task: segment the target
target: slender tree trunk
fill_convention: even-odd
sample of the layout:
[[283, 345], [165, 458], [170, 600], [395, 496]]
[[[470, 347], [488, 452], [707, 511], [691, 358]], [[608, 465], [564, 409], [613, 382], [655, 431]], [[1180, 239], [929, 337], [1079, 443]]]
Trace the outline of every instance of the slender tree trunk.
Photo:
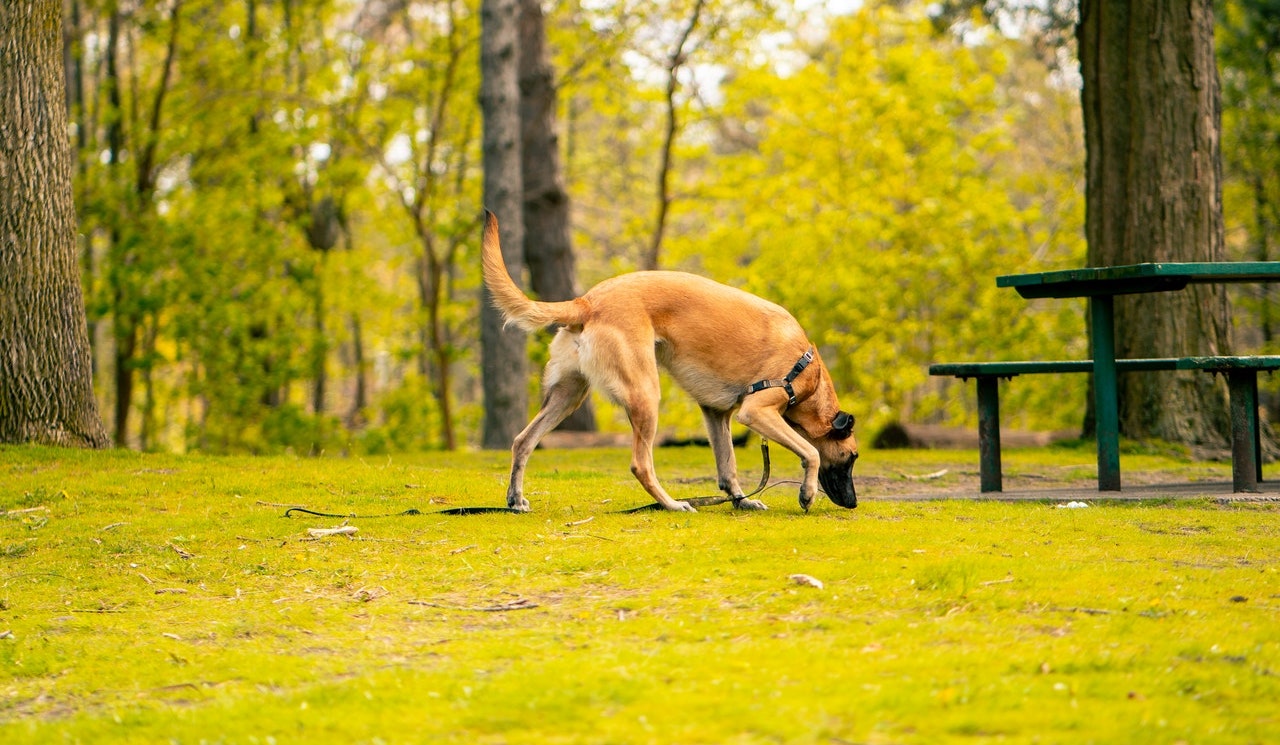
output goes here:
[[434, 242], [429, 234], [425, 233], [426, 225], [419, 223], [418, 228], [423, 250], [418, 272], [420, 299], [427, 316], [426, 322], [420, 331], [423, 347], [420, 358], [421, 374], [433, 380], [433, 389], [441, 419], [441, 438], [444, 449], [451, 451], [457, 448], [452, 401], [452, 369], [451, 350], [448, 340], [442, 310], [445, 298], [444, 281], [444, 268], [436, 257]]
[[[143, 400], [140, 415], [139, 446], [142, 451], [153, 450], [157, 445], [160, 427], [157, 417], [157, 406], [154, 367], [153, 363], [141, 367], [140, 378], [142, 386]], [[156, 358], [160, 324], [159, 314], [154, 311], [144, 316], [140, 329], [143, 357], [151, 361]]]
[[106, 448], [110, 440], [99, 418], [91, 384], [91, 364], [76, 244], [76, 218], [72, 190], [72, 154], [66, 131], [64, 72], [61, 63], [61, 0], [34, 0], [29, 3], [0, 5], [0, 442], [29, 442]]
[[[545, 46], [546, 30], [540, 0], [520, 0], [520, 110], [522, 133], [522, 179], [524, 195], [524, 257], [528, 265], [531, 289], [543, 300], [556, 301], [572, 299], [579, 294], [575, 281], [575, 260], [570, 237], [569, 197], [564, 185], [555, 119], [556, 90]], [[557, 428], [568, 431], [596, 431], [596, 422], [593, 408], [589, 399]]]
[[[1221, 190], [1220, 95], [1214, 52], [1214, 18], [1210, 0], [1082, 0], [1078, 39], [1084, 87], [1082, 95], [1086, 142], [1086, 227], [1089, 263], [1096, 266], [1154, 262], [1225, 261]], [[1224, 287], [1195, 286], [1182, 291], [1120, 297], [1116, 303], [1116, 350], [1119, 357], [1147, 357], [1229, 353], [1231, 346], [1229, 313]], [[1206, 374], [1145, 373], [1120, 377], [1120, 431], [1132, 438], [1155, 438], [1178, 443], [1226, 446], [1230, 419], [1224, 383]]]
[[[1253, 261], [1271, 261], [1270, 242], [1275, 229], [1268, 217], [1269, 209], [1266, 185], [1261, 174], [1255, 172], [1251, 178], [1251, 186], [1254, 198], [1253, 203], [1255, 226]], [[1259, 322], [1263, 345], [1270, 344], [1275, 337], [1270, 287], [1263, 284], [1260, 295], [1260, 313]]]
[[352, 363], [355, 379], [355, 386], [350, 409], [346, 417], [347, 427], [353, 429], [362, 428], [365, 422], [364, 411], [368, 405], [368, 375], [363, 336], [363, 327], [358, 313], [352, 311], [349, 315], [349, 322], [352, 338]]
[[[503, 254], [508, 268], [519, 284], [523, 266], [522, 182], [518, 72], [518, 6], [516, 0], [481, 0], [481, 107], [483, 112], [484, 198], [486, 207], [497, 214], [503, 226]], [[482, 376], [485, 404], [482, 444], [486, 448], [508, 448], [524, 424], [528, 411], [526, 336], [516, 328], [505, 328], [500, 314], [491, 304], [487, 290], [482, 291], [481, 312]]]
[[[67, 119], [75, 124], [75, 143], [74, 150], [75, 176], [72, 181], [83, 186], [86, 169], [85, 158], [88, 151], [88, 134], [90, 126], [87, 114], [84, 77], [85, 61], [81, 24], [81, 4], [79, 0], [71, 0], [67, 5], [68, 18], [64, 21], [63, 44], [64, 70], [67, 88]], [[82, 278], [92, 286], [97, 271], [91, 241], [81, 235], [78, 239], [82, 266]], [[93, 318], [87, 318], [91, 365], [94, 375], [98, 374], [97, 321]], [[77, 194], [76, 202], [83, 205], [82, 194]]]
[[[134, 382], [132, 362], [137, 340], [137, 320], [132, 309], [135, 303], [126, 286], [132, 261], [126, 252], [122, 235], [128, 209], [127, 204], [119, 204], [109, 226], [109, 268], [107, 276], [111, 290], [112, 312], [112, 369], [114, 388], [113, 436], [116, 446], [128, 446], [128, 418], [132, 405]], [[106, 76], [104, 82], [108, 107], [107, 142], [108, 165], [113, 170], [121, 167], [124, 148], [124, 122], [127, 118], [123, 107], [122, 84], [119, 68], [119, 51], [121, 31], [121, 21], [118, 9], [112, 8], [109, 18], [105, 58]]]
[[[119, 66], [124, 20], [118, 7], [111, 11], [105, 55], [106, 77], [104, 82], [109, 106], [107, 141], [110, 167], [115, 172], [126, 167], [126, 150], [133, 160], [132, 193], [120, 199], [110, 230], [110, 266], [108, 273], [113, 303], [114, 369], [115, 387], [114, 437], [117, 445], [126, 447], [130, 439], [128, 425], [137, 382], [135, 372], [139, 362], [140, 342], [145, 321], [141, 308], [144, 301], [139, 289], [142, 255], [149, 247], [141, 238], [146, 235], [157, 171], [156, 158], [165, 99], [168, 91], [177, 54], [182, 3], [175, 0], [170, 9], [166, 53], [146, 119], [142, 122], [135, 108], [126, 111], [122, 90], [125, 82]], [[135, 92], [131, 106], [137, 107], [139, 98]], [[125, 122], [132, 126], [126, 136]]]
[[324, 283], [327, 260], [327, 252], [320, 254], [316, 270], [315, 285], [312, 296], [313, 306], [313, 330], [315, 337], [312, 352], [312, 389], [313, 413], [318, 417], [323, 416], [326, 410], [328, 339], [326, 333], [326, 304]]
[[689, 53], [688, 44], [699, 23], [705, 0], [697, 0], [681, 36], [667, 61], [666, 114], [666, 122], [660, 156], [660, 163], [657, 184], [657, 205], [654, 232], [644, 260], [644, 269], [657, 270], [660, 265], [662, 243], [665, 236], [668, 216], [673, 199], [670, 188], [673, 160], [674, 143], [679, 130], [676, 96], [679, 85], [679, 71], [685, 64]]

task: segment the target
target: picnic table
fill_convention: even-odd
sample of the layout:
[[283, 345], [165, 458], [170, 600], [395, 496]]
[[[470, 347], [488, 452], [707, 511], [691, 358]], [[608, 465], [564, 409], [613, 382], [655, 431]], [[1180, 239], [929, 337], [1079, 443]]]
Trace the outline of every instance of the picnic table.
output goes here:
[[1047, 363], [1023, 362], [933, 365], [930, 374], [978, 378], [981, 421], [984, 383], [988, 386], [986, 408], [994, 411], [994, 423], [988, 412], [987, 429], [994, 427], [995, 453], [983, 455], [983, 489], [999, 491], [998, 412], [993, 376], [1004, 377], [1039, 372], [1093, 371], [1094, 383], [1099, 492], [1121, 490], [1119, 455], [1117, 371], [1199, 370], [1225, 374], [1231, 394], [1234, 492], [1255, 491], [1261, 476], [1261, 454], [1257, 409], [1257, 371], [1280, 369], [1280, 357], [1272, 356], [1162, 358], [1145, 360], [1116, 360], [1114, 300], [1117, 295], [1178, 291], [1192, 284], [1263, 283], [1280, 281], [1280, 262], [1216, 262], [1208, 263], [1150, 263], [997, 276], [997, 286], [1014, 288], [1023, 298], [1090, 298], [1091, 360]]

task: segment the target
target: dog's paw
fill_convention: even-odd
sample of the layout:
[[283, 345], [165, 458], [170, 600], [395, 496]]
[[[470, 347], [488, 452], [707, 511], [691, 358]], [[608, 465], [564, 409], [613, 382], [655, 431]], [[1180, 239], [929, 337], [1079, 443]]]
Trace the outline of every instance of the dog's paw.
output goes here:
[[669, 511], [688, 512], [697, 512], [693, 505], [683, 501], [675, 500], [672, 507], [666, 507]]
[[815, 500], [815, 495], [802, 486], [799, 496], [799, 504], [803, 511], [807, 513]]
[[765, 511], [769, 509], [764, 503], [758, 500], [745, 498], [741, 498], [734, 502], [734, 508], [739, 510], [750, 511]]
[[526, 513], [531, 511], [531, 506], [527, 499], [522, 496], [515, 498], [508, 498], [508, 508], [519, 512]]

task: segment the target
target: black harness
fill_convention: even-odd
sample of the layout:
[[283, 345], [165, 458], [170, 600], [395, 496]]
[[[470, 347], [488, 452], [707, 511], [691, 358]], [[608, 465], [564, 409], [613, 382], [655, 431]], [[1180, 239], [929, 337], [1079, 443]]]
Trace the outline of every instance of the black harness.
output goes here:
[[783, 379], [771, 379], [758, 381], [748, 386], [743, 395], [749, 395], [771, 387], [783, 387], [789, 397], [788, 406], [795, 406], [797, 401], [792, 383], [809, 365], [814, 360], [814, 351], [811, 346], [795, 364], [789, 373]]
[[[771, 379], [758, 381], [748, 386], [744, 392], [743, 397], [771, 387], [783, 387], [789, 397], [788, 406], [794, 406], [798, 403], [792, 383], [809, 365], [814, 360], [814, 351], [811, 346], [795, 364], [789, 373], [783, 379]], [[855, 419], [853, 415], [843, 411], [839, 411], [834, 418], [828, 436], [836, 440], [842, 440], [852, 436]]]

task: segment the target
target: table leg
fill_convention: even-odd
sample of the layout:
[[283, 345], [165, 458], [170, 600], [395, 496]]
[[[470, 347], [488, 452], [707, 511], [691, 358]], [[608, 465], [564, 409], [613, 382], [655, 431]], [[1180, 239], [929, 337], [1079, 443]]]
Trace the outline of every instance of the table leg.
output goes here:
[[1252, 414], [1253, 442], [1253, 450], [1257, 483], [1263, 483], [1263, 454], [1261, 444], [1261, 430], [1258, 403], [1258, 392], [1257, 375], [1255, 371], [1251, 377], [1250, 392], [1253, 403]]
[[979, 410], [979, 439], [981, 492], [1002, 492], [1002, 471], [999, 414], [998, 379], [994, 377], [977, 377], [978, 406]]
[[1095, 296], [1090, 299], [1094, 375], [1095, 417], [1098, 457], [1098, 491], [1117, 491], [1121, 490], [1119, 456], [1117, 379], [1114, 328], [1114, 298], [1110, 296]]
[[1230, 396], [1233, 448], [1232, 462], [1233, 466], [1233, 492], [1257, 492], [1259, 456], [1255, 449], [1258, 426], [1257, 415], [1256, 372], [1252, 370], [1234, 370], [1227, 373]]

